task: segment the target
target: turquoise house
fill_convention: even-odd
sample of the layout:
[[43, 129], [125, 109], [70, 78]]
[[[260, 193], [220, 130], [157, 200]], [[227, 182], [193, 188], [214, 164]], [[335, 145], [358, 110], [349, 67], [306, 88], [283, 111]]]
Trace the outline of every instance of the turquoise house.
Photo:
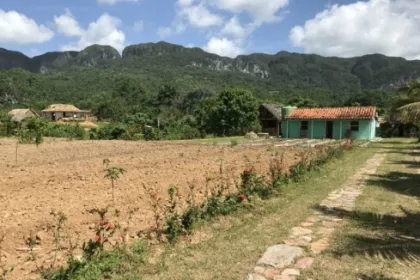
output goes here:
[[376, 134], [377, 120], [376, 107], [350, 107], [328, 108], [308, 108], [282, 107], [282, 138], [298, 138], [321, 139], [342, 139], [346, 138], [357, 139], [364, 139], [369, 140], [374, 138]]

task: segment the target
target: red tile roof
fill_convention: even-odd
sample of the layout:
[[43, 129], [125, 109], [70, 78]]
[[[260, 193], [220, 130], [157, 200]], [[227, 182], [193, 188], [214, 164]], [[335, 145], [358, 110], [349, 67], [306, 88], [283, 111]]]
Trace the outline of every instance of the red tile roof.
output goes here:
[[317, 120], [334, 120], [341, 119], [339, 120], [366, 119], [374, 119], [376, 115], [376, 107], [339, 107], [337, 108], [301, 108], [295, 109], [285, 118], [288, 119]]

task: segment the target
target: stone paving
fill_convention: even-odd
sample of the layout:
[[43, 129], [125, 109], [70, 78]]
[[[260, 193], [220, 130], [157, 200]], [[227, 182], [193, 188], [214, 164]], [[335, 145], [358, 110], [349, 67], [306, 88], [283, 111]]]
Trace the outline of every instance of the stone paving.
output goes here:
[[334, 214], [339, 209], [351, 211], [354, 208], [356, 199], [362, 192], [366, 181], [371, 175], [375, 174], [377, 169], [385, 157], [385, 153], [377, 153], [366, 162], [365, 166], [358, 170], [357, 173], [347, 180], [339, 189], [329, 193], [328, 197], [320, 204], [320, 210], [315, 210], [312, 215], [298, 226], [291, 229], [289, 237], [280, 244], [274, 245], [268, 248], [261, 259], [257, 263], [252, 272], [248, 273], [245, 280], [296, 280], [303, 270], [310, 268], [316, 257], [316, 256], [329, 249], [331, 245], [331, 238], [336, 228], [340, 226], [344, 221], [336, 215], [328, 215], [328, 213]]

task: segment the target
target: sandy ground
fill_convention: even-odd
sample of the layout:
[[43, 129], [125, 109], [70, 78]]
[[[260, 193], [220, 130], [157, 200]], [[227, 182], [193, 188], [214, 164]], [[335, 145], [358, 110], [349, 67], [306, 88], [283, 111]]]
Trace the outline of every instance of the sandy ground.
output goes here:
[[[27, 261], [28, 253], [16, 249], [27, 247], [24, 240], [32, 235], [38, 235], [39, 241], [37, 254], [41, 256], [51, 255], [52, 243], [51, 233], [47, 232], [48, 226], [52, 221], [51, 210], [62, 211], [68, 218], [66, 229], [72, 238], [84, 242], [95, 235], [90, 228], [98, 220], [97, 216], [90, 214], [88, 210], [97, 207], [104, 207], [112, 203], [110, 182], [104, 178], [103, 159], [110, 159], [111, 165], [123, 168], [127, 171], [116, 183], [115, 194], [116, 206], [121, 212], [120, 221], [130, 224], [129, 234], [133, 239], [137, 238], [135, 233], [152, 225], [152, 213], [148, 196], [144, 193], [143, 184], [158, 191], [162, 198], [167, 198], [168, 185], [173, 184], [179, 188], [182, 197], [186, 197], [188, 193], [188, 183], [196, 185], [196, 193], [199, 198], [204, 196], [206, 178], [218, 177], [221, 160], [223, 163], [224, 176], [232, 185], [240, 178], [240, 174], [245, 167], [254, 166], [260, 174], [267, 174], [270, 161], [276, 154], [284, 152], [289, 163], [294, 162], [302, 153], [299, 149], [278, 147], [272, 145], [246, 146], [235, 147], [157, 142], [91, 141], [55, 141], [49, 140], [37, 147], [33, 145], [18, 145], [18, 163], [15, 167], [15, 141], [11, 139], [0, 139], [0, 234], [7, 234], [2, 245], [3, 263], [14, 266], [14, 270], [7, 279], [27, 279], [35, 275], [30, 271], [34, 269], [33, 263]], [[138, 208], [129, 220], [128, 211]]]

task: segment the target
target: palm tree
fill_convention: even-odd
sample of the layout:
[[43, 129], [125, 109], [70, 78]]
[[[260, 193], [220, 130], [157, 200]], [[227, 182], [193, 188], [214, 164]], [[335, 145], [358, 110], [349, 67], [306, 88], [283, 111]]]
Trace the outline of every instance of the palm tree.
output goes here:
[[[408, 82], [406, 86], [399, 89], [399, 92], [403, 92], [407, 95], [398, 100], [395, 104], [396, 111], [399, 119], [400, 120], [406, 123], [411, 123], [420, 128], [420, 79], [416, 79]], [[420, 142], [420, 131], [418, 135]]]

